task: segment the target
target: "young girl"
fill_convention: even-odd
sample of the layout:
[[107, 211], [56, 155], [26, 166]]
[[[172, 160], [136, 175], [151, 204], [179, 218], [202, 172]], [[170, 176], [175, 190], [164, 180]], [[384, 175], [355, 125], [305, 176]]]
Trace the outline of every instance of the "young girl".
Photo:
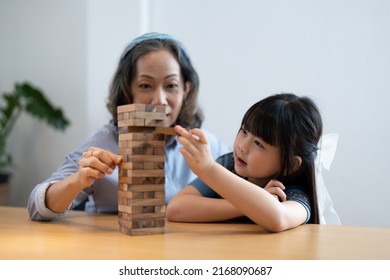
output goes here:
[[195, 129], [189, 131], [177, 125], [175, 129], [179, 136], [178, 140], [182, 145], [180, 151], [190, 167], [198, 177], [175, 196], [167, 206], [167, 217], [169, 221], [184, 222], [212, 222], [228, 220], [245, 216], [265, 229], [272, 232], [278, 232], [299, 226], [305, 223], [319, 223], [314, 162], [317, 154], [317, 145], [322, 133], [322, 120], [318, 109], [312, 100], [307, 97], [299, 97], [293, 94], [277, 94], [260, 101], [253, 105], [245, 114], [234, 143], [233, 152], [219, 157], [216, 162], [212, 157], [209, 148], [207, 138], [201, 130]]

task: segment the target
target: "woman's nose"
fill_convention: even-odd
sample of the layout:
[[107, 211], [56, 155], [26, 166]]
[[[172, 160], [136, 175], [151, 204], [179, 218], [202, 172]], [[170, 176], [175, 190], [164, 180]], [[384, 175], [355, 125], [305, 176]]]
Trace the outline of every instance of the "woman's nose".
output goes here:
[[167, 96], [163, 88], [157, 88], [156, 91], [153, 96], [152, 104], [157, 105], [167, 105]]

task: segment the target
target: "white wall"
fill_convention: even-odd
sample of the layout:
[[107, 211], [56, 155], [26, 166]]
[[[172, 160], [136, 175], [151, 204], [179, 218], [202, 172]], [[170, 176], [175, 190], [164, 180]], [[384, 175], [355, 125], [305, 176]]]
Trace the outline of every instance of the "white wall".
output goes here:
[[138, 1], [118, 0], [114, 1], [100, 0], [87, 0], [87, 13], [85, 17], [88, 31], [86, 35], [88, 50], [86, 54], [87, 66], [87, 84], [88, 134], [92, 132], [110, 119], [110, 115], [106, 107], [109, 86], [121, 53], [128, 43], [142, 32], [145, 24], [142, 16], [147, 7], [144, 5], [149, 1]]
[[212, 131], [228, 143], [232, 143], [243, 113], [252, 103], [270, 94], [285, 91], [308, 95], [314, 98], [322, 112], [326, 133], [340, 133], [339, 145], [331, 170], [325, 173], [325, 182], [344, 224], [367, 226], [390, 226], [390, 207], [387, 199], [390, 195], [390, 185], [387, 181], [387, 160], [390, 155], [387, 139], [390, 135], [387, 112], [390, 86], [390, 31], [390, 2], [383, 0], [346, 0], [314, 1], [217, 0], [211, 1], [181, 0], [118, 1], [100, 0], [96, 1], [0, 0], [0, 91], [9, 90], [14, 81], [27, 79], [43, 88], [56, 104], [61, 104], [71, 119], [73, 125], [63, 134], [54, 131], [35, 121], [23, 117], [12, 137], [16, 164], [18, 168], [13, 181], [12, 204], [24, 206], [29, 193], [34, 185], [48, 176], [61, 161], [66, 153], [75, 148], [89, 133], [109, 119], [105, 104], [109, 82], [121, 51], [130, 39], [144, 31], [159, 31], [173, 34], [184, 42], [199, 72], [201, 80], [201, 102], [207, 117], [203, 127]]
[[87, 31], [85, 22], [86, 8], [86, 2], [75, 0], [66, 1], [54, 0], [24, 1], [0, 0], [0, 92], [11, 91], [14, 83], [27, 81], [42, 89], [53, 103], [62, 107], [71, 122], [71, 126], [65, 133], [57, 132], [34, 119], [22, 115], [11, 135], [9, 141], [14, 161], [14, 170], [10, 204], [15, 205], [26, 205], [27, 199], [32, 187], [43, 179], [49, 176], [64, 158], [66, 152], [77, 147], [84, 138], [87, 125], [86, 97], [86, 89], [87, 67], [86, 63], [87, 43], [86, 37]]

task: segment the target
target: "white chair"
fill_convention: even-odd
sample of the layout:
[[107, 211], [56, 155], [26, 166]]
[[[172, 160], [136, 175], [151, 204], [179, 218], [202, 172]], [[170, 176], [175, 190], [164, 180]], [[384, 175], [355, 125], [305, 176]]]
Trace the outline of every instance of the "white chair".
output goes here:
[[341, 225], [341, 221], [338, 215], [333, 206], [332, 200], [326, 187], [322, 176], [322, 172], [323, 168], [329, 170], [334, 157], [336, 151], [338, 138], [339, 134], [324, 134], [320, 140], [318, 154], [315, 162], [316, 168], [316, 175], [317, 193], [319, 212], [320, 220], [320, 224], [330, 224]]

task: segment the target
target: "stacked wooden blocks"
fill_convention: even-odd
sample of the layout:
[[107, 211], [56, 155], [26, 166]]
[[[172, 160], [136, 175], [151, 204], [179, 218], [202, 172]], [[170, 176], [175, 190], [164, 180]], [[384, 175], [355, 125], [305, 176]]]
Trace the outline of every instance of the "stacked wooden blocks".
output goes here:
[[119, 148], [119, 154], [123, 156], [123, 160], [119, 168], [118, 210], [119, 227], [120, 231], [128, 235], [138, 235], [157, 234], [164, 233], [165, 229], [165, 175], [164, 171], [165, 153], [165, 134], [173, 134], [173, 129], [161, 127], [162, 123], [165, 118], [165, 106], [159, 105], [131, 104], [117, 107], [118, 118]]

